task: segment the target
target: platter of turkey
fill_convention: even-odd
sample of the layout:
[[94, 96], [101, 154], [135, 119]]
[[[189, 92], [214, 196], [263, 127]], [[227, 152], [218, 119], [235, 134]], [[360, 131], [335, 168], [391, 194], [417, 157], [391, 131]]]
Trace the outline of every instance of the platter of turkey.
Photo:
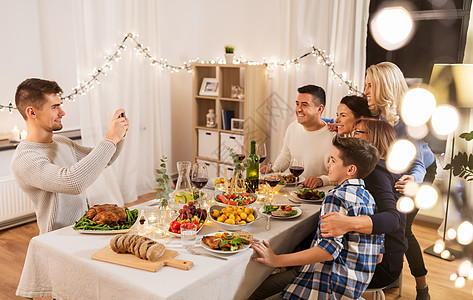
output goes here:
[[75, 224], [72, 228], [82, 233], [97, 234], [112, 234], [127, 233], [135, 223], [138, 217], [138, 209], [130, 210], [125, 207], [119, 207], [115, 204], [103, 204], [101, 205], [96, 205], [89, 209]]

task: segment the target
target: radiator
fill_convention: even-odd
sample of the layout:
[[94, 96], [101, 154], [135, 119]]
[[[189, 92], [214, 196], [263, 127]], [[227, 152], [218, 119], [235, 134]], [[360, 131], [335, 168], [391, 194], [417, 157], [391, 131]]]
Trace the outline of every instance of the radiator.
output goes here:
[[26, 196], [19, 188], [14, 178], [10, 176], [6, 177], [0, 178], [0, 230], [35, 220], [34, 208], [32, 202], [28, 200]]

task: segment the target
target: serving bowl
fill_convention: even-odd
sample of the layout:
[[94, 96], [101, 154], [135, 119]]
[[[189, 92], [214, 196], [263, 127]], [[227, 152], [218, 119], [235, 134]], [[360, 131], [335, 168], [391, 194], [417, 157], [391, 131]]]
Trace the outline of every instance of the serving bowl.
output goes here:
[[[260, 216], [259, 210], [249, 207], [240, 207], [220, 205], [213, 205], [210, 209], [208, 214], [208, 218], [213, 222], [220, 226], [223, 229], [227, 231], [232, 231], [243, 230], [255, 222]], [[249, 214], [244, 211], [251, 211], [254, 218], [251, 222], [243, 224], [230, 224], [218, 219], [218, 217], [213, 213], [216, 209], [219, 213], [219, 215], [222, 215], [222, 209], [225, 209], [226, 216], [230, 207], [232, 212], [237, 211], [237, 212], [232, 214], [236, 217], [238, 215], [242, 216], [238, 212], [238, 209], [243, 211], [247, 216], [248, 221]], [[226, 220], [231, 218], [227, 217]], [[232, 208], [236, 208], [236, 210], [234, 209]]]

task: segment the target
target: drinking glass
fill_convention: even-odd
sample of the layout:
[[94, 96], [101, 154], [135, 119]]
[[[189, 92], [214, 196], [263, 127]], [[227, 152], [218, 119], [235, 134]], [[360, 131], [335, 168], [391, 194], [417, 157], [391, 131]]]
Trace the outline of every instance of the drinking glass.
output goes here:
[[260, 166], [265, 160], [267, 155], [266, 144], [264, 143], [260, 144], [258, 144], [257, 150], [256, 154], [259, 155], [260, 159], [259, 160]]
[[246, 154], [245, 149], [243, 145], [240, 146], [236, 148], [238, 149], [237, 152], [234, 154], [239, 157], [239, 161], [242, 162], [243, 162], [246, 156]]
[[207, 167], [205, 163], [195, 163], [193, 166], [191, 176], [191, 180], [195, 188], [199, 190], [199, 201], [201, 201], [201, 190], [207, 183], [209, 179], [208, 175], [208, 171]]
[[276, 173], [273, 172], [269, 173], [272, 168], [271, 164], [269, 163], [267, 166], [267, 171], [264, 177], [265, 182], [271, 187], [271, 196], [270, 203], [271, 205], [273, 201], [274, 191], [274, 187], [276, 187], [279, 183], [281, 179], [281, 178], [280, 174]]
[[292, 157], [289, 169], [292, 174], [296, 177], [296, 182], [295, 184], [296, 186], [299, 180], [299, 176], [304, 172], [304, 162], [302, 157], [300, 156], [294, 156], [296, 157]]
[[192, 223], [185, 223], [180, 226], [181, 234], [181, 242], [183, 246], [194, 246], [195, 244], [196, 237], [197, 231], [197, 225]]

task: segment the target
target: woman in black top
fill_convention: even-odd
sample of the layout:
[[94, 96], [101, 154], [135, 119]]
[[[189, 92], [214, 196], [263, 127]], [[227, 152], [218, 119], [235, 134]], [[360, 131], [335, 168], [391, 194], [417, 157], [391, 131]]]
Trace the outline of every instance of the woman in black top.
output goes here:
[[377, 288], [384, 287], [394, 282], [399, 276], [402, 271], [404, 254], [407, 248], [407, 243], [404, 232], [405, 228], [406, 216], [397, 210], [396, 205], [397, 201], [400, 196], [394, 189], [394, 183], [399, 179], [400, 175], [391, 173], [386, 169], [385, 160], [389, 147], [397, 137], [391, 125], [384, 121], [375, 119], [360, 119], [354, 127], [352, 134], [355, 137], [362, 138], [374, 144], [378, 149], [381, 158], [373, 172], [364, 179], [366, 187], [373, 197], [377, 206], [377, 213], [371, 216], [353, 217], [344, 216], [337, 213], [329, 213], [323, 216], [321, 224], [322, 236], [327, 237], [331, 237], [345, 234], [346, 232], [353, 231], [369, 234], [385, 234], [385, 243], [383, 259], [377, 266], [372, 280], [368, 288]]

